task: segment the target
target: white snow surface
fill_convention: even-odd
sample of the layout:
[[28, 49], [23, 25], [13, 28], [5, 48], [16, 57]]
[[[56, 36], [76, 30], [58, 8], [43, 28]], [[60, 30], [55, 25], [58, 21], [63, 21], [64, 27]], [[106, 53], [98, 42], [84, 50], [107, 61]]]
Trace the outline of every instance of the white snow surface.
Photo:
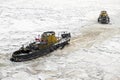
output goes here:
[[[120, 0], [0, 0], [0, 80], [120, 80]], [[33, 41], [36, 35], [40, 34], [46, 31], [54, 31], [57, 33], [61, 31], [66, 31], [71, 32], [72, 37], [70, 45], [61, 50], [57, 50], [48, 55], [29, 61], [17, 63], [18, 62], [12, 62], [9, 60], [12, 54], [15, 50], [19, 49], [22, 44], [28, 44]], [[105, 10], [108, 12], [111, 21], [110, 24], [101, 24], [97, 23], [97, 19], [101, 10]]]

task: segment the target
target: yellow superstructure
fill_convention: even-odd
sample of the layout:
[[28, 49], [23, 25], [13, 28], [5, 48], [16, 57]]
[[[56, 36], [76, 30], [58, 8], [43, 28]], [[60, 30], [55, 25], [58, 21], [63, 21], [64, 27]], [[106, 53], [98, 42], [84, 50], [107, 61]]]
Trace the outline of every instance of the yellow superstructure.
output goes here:
[[46, 42], [48, 45], [53, 44], [57, 42], [58, 42], [58, 41], [55, 35], [55, 32], [46, 32], [42, 34], [41, 41]]
[[107, 12], [105, 11], [101, 11], [101, 12], [100, 16], [103, 17], [108, 16]]

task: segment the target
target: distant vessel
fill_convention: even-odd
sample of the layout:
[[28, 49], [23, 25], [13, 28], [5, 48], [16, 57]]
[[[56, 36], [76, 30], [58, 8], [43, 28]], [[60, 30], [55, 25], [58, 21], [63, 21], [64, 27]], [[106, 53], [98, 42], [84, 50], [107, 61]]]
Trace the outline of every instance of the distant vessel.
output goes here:
[[107, 13], [107, 11], [101, 11], [100, 16], [99, 14], [98, 22], [104, 24], [108, 24], [110, 21], [110, 19]]
[[48, 54], [53, 51], [59, 48], [62, 48], [60, 49], [64, 48], [65, 45], [69, 44], [70, 39], [71, 37], [70, 33], [66, 32], [63, 32], [59, 35], [61, 35], [60, 37], [56, 37], [55, 34], [55, 32], [53, 31], [47, 31], [49, 32], [44, 32], [41, 36], [41, 38], [36, 38], [36, 41], [35, 41], [31, 43], [27, 46], [25, 47], [23, 46], [18, 50], [14, 52], [13, 52], [12, 56], [10, 60], [16, 62], [28, 61], [29, 60], [35, 59], [41, 56]]

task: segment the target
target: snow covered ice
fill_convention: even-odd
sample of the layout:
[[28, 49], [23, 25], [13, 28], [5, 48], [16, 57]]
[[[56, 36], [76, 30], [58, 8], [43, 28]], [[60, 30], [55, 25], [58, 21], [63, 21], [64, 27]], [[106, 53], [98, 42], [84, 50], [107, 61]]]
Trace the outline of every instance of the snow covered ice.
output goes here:
[[[0, 0], [0, 80], [120, 80], [120, 0]], [[19, 49], [22, 44], [28, 44], [31, 40], [32, 42], [37, 35], [50, 30], [57, 32], [64, 31], [69, 31], [72, 35], [72, 39], [69, 46], [65, 47], [63, 50], [59, 50], [55, 51], [50, 54], [40, 58], [26, 62], [16, 63], [9, 61], [12, 54], [15, 50]], [[110, 24], [101, 24], [97, 23], [97, 19], [101, 10], [106, 10], [110, 18]]]

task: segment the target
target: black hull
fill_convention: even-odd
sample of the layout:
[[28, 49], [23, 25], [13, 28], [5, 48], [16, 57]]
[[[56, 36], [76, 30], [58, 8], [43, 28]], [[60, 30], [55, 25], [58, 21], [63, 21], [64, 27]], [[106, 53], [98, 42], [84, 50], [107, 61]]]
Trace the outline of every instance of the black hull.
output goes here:
[[104, 24], [108, 24], [110, 22], [106, 20], [102, 20], [101, 23]]
[[108, 24], [110, 21], [111, 20], [107, 17], [108, 18], [98, 18], [98, 22], [104, 24]]
[[[63, 47], [69, 44], [68, 42], [71, 40], [68, 40], [66, 41], [56, 45], [53, 45], [47, 48], [41, 50], [37, 50], [30, 53], [25, 53], [25, 55], [18, 55], [14, 53], [13, 54], [11, 59], [10, 60], [14, 62], [19, 62], [26, 61], [38, 58], [45, 55], [49, 54], [55, 50], [59, 48], [61, 49], [65, 48]], [[22, 51], [21, 50], [21, 52], [22, 52]]]
[[39, 57], [43, 56], [50, 53], [51, 52], [47, 52], [41, 50], [33, 52], [30, 54], [18, 56], [11, 56], [13, 57], [9, 60], [16, 62], [19, 62], [26, 61], [38, 58]]

